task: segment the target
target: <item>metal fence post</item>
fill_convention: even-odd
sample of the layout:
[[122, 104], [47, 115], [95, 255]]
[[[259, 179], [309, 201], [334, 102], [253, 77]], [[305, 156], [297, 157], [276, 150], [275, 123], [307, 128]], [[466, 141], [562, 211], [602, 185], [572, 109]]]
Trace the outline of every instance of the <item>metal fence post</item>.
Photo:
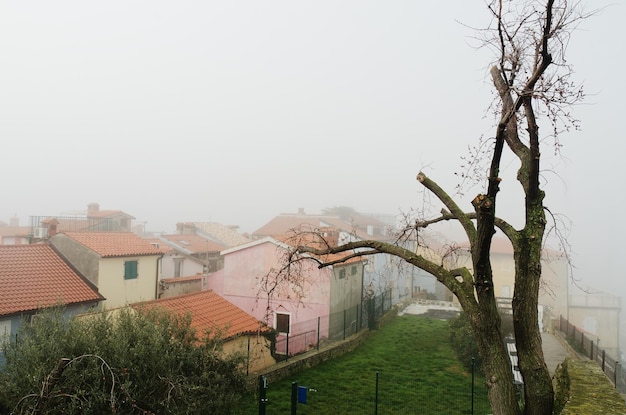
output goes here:
[[250, 357], [250, 350], [251, 346], [250, 341], [250, 335], [248, 335], [247, 338], [247, 351], [246, 370], [246, 375], [249, 375]]
[[321, 317], [319, 316], [318, 315], [317, 324], [317, 348], [318, 352], [320, 348], [320, 321]]
[[291, 397], [291, 415], [296, 415], [297, 407], [297, 394], [298, 386], [297, 382], [292, 382]]
[[343, 314], [343, 340], [347, 339], [346, 338], [346, 327], [347, 323], [346, 321], [347, 311], [348, 310], [344, 309]]
[[287, 331], [286, 336], [286, 350], [285, 361], [288, 361], [289, 355], [289, 334]]
[[471, 415], [474, 415], [474, 403], [475, 389], [474, 391], [475, 383], [475, 359], [476, 358], [472, 357], [471, 364]]
[[379, 414], [378, 413], [378, 408], [379, 388], [379, 373], [380, 372], [376, 371], [375, 394], [375, 415]]
[[604, 373], [605, 370], [605, 351], [603, 348], [602, 353], [602, 369]]
[[581, 331], [581, 335], [580, 346], [582, 351], [584, 352], [584, 337], [585, 339], [584, 331]]
[[620, 370], [620, 364], [617, 360], [615, 363], [614, 372], [614, 383], [616, 390], [618, 386], [617, 381], [618, 383], [618, 373]]
[[258, 414], [261, 415], [266, 415], [266, 409], [267, 403], [268, 401], [266, 396], [267, 392], [267, 379], [265, 376], [261, 375], [260, 377], [259, 375], [259, 388], [260, 394], [259, 392], [260, 397], [259, 404], [259, 410]]
[[594, 342], [595, 341], [591, 340], [591, 346], [590, 355], [590, 359], [595, 361], [594, 354], [593, 356], [594, 350]]

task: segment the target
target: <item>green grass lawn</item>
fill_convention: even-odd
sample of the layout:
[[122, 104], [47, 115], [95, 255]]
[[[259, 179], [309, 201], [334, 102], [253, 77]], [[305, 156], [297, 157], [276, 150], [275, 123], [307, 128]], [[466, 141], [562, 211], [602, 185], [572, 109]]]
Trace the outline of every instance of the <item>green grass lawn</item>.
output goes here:
[[[450, 415], [471, 414], [471, 374], [466, 372], [458, 361], [448, 342], [448, 322], [415, 316], [407, 315], [396, 317], [370, 336], [366, 342], [351, 353], [302, 372], [291, 378], [269, 385], [267, 415], [290, 415], [292, 381], [317, 391], [308, 393], [307, 404], [297, 404], [297, 415], [353, 414], [376, 414], [376, 373], [379, 373], [379, 385], [377, 414], [440, 414]], [[490, 413], [483, 379], [477, 376], [475, 380], [475, 392], [474, 411], [476, 415]], [[258, 414], [257, 396], [249, 395], [243, 402], [237, 415], [251, 415]]]

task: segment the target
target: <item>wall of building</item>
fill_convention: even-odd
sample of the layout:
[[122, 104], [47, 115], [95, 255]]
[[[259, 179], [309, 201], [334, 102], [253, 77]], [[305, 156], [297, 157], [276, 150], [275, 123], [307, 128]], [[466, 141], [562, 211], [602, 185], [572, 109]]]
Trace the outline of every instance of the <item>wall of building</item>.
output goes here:
[[177, 281], [179, 279], [170, 280], [166, 283], [161, 281], [159, 289], [159, 298], [168, 298], [186, 294], [194, 292], [202, 291], [203, 285], [203, 277], [197, 277], [199, 278], [191, 279], [183, 278]]
[[225, 341], [223, 345], [223, 350], [226, 355], [234, 353], [239, 353], [248, 357], [246, 364], [247, 371], [251, 374], [256, 373], [273, 365], [276, 364], [276, 360], [271, 356], [270, 347], [271, 343], [269, 339], [261, 335], [254, 335], [250, 335], [240, 336], [230, 340]]
[[[289, 315], [291, 335], [290, 353], [299, 351], [292, 348], [299, 342], [301, 333], [313, 330], [317, 331], [317, 318], [328, 316], [330, 304], [330, 272], [329, 268], [319, 269], [314, 261], [299, 262], [302, 266], [298, 274], [302, 276], [302, 296], [296, 286], [282, 283], [278, 285], [268, 301], [268, 294], [261, 287], [266, 276], [282, 268], [284, 249], [271, 242], [261, 242], [247, 247], [232, 251], [224, 255], [224, 269], [209, 275], [207, 279], [207, 288], [213, 290], [229, 301], [256, 318], [272, 327], [276, 327], [276, 313]], [[320, 322], [320, 338], [328, 337], [328, 318]], [[285, 335], [280, 333], [276, 340], [281, 341]], [[303, 343], [303, 348], [308, 346]]]
[[[171, 252], [164, 255], [162, 259], [162, 272], [161, 278], [172, 278], [184, 276], [190, 276], [200, 274], [204, 272], [204, 264], [199, 261], [198, 259], [175, 252]], [[175, 260], [179, 260], [182, 261], [180, 272], [180, 275], [175, 275]]]
[[[107, 309], [120, 307], [137, 302], [156, 299], [157, 292], [158, 268], [158, 256], [140, 256], [138, 257], [128, 257], [102, 258], [99, 265], [100, 273], [98, 289], [101, 294], [107, 299], [103, 304]], [[125, 269], [124, 262], [134, 260], [138, 261], [137, 272], [137, 278], [125, 280], [124, 275]]]
[[599, 341], [598, 347], [605, 350], [614, 358], [620, 359], [619, 351], [619, 316], [621, 308], [621, 304], [620, 297], [605, 295], [571, 295], [570, 300], [569, 315], [561, 314], [569, 320], [569, 322], [585, 332], [589, 337]]
[[58, 234], [49, 239], [50, 244], [54, 248], [65, 258], [84, 276], [95, 285], [99, 287], [99, 265], [100, 256], [72, 239], [63, 234]]

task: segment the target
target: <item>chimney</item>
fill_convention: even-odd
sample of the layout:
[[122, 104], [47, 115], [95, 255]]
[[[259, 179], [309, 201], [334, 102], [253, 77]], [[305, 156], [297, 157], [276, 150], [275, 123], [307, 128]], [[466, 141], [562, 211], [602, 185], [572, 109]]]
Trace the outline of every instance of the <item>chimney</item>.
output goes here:
[[51, 237], [58, 233], [57, 230], [57, 226], [59, 223], [59, 221], [55, 218], [48, 222], [48, 237]]
[[89, 205], [88, 203], [87, 217], [89, 217], [93, 216], [99, 212], [99, 207], [100, 207], [98, 203], [90, 203]]
[[18, 215], [14, 215], [14, 216], [10, 218], [9, 225], [12, 227], [18, 227], [19, 225], [19, 217], [16, 216]]
[[299, 208], [298, 211], [298, 215], [305, 215], [305, 213], [304, 208]]

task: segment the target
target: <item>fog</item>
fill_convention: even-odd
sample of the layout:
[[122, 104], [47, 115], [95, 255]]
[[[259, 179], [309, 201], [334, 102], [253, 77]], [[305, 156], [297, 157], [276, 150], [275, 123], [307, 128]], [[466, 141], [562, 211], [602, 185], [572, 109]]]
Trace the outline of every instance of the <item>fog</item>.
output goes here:
[[[473, 27], [485, 27], [489, 17], [483, 1], [458, 0], [445, 2], [381, 1], [193, 1], [21, 2], [1, 0], [0, 5], [0, 134], [1, 140], [0, 221], [17, 215], [25, 226], [30, 215], [53, 215], [85, 209], [90, 201], [131, 214], [149, 230], [171, 232], [178, 221], [210, 221], [239, 225], [242, 231], [253, 231], [277, 214], [302, 208], [311, 213], [343, 204], [363, 212], [397, 214], [425, 206], [415, 175], [422, 170], [453, 193], [464, 157], [479, 138], [493, 136], [493, 118], [488, 109], [493, 97], [487, 73], [494, 56], [486, 49], [478, 49]], [[550, 210], [570, 218], [575, 277], [596, 288], [624, 296], [626, 291], [620, 264], [624, 186], [619, 169], [626, 147], [621, 124], [626, 93], [623, 78], [626, 4], [587, 2], [594, 7], [609, 6], [596, 16], [582, 22], [570, 40], [568, 58], [589, 97], [572, 111], [581, 121], [581, 131], [561, 135], [562, 152], [555, 156], [548, 137], [544, 153], [544, 185]], [[506, 164], [498, 215], [521, 224], [521, 193], [514, 179], [515, 163]], [[457, 199], [467, 210], [480, 185]]]

